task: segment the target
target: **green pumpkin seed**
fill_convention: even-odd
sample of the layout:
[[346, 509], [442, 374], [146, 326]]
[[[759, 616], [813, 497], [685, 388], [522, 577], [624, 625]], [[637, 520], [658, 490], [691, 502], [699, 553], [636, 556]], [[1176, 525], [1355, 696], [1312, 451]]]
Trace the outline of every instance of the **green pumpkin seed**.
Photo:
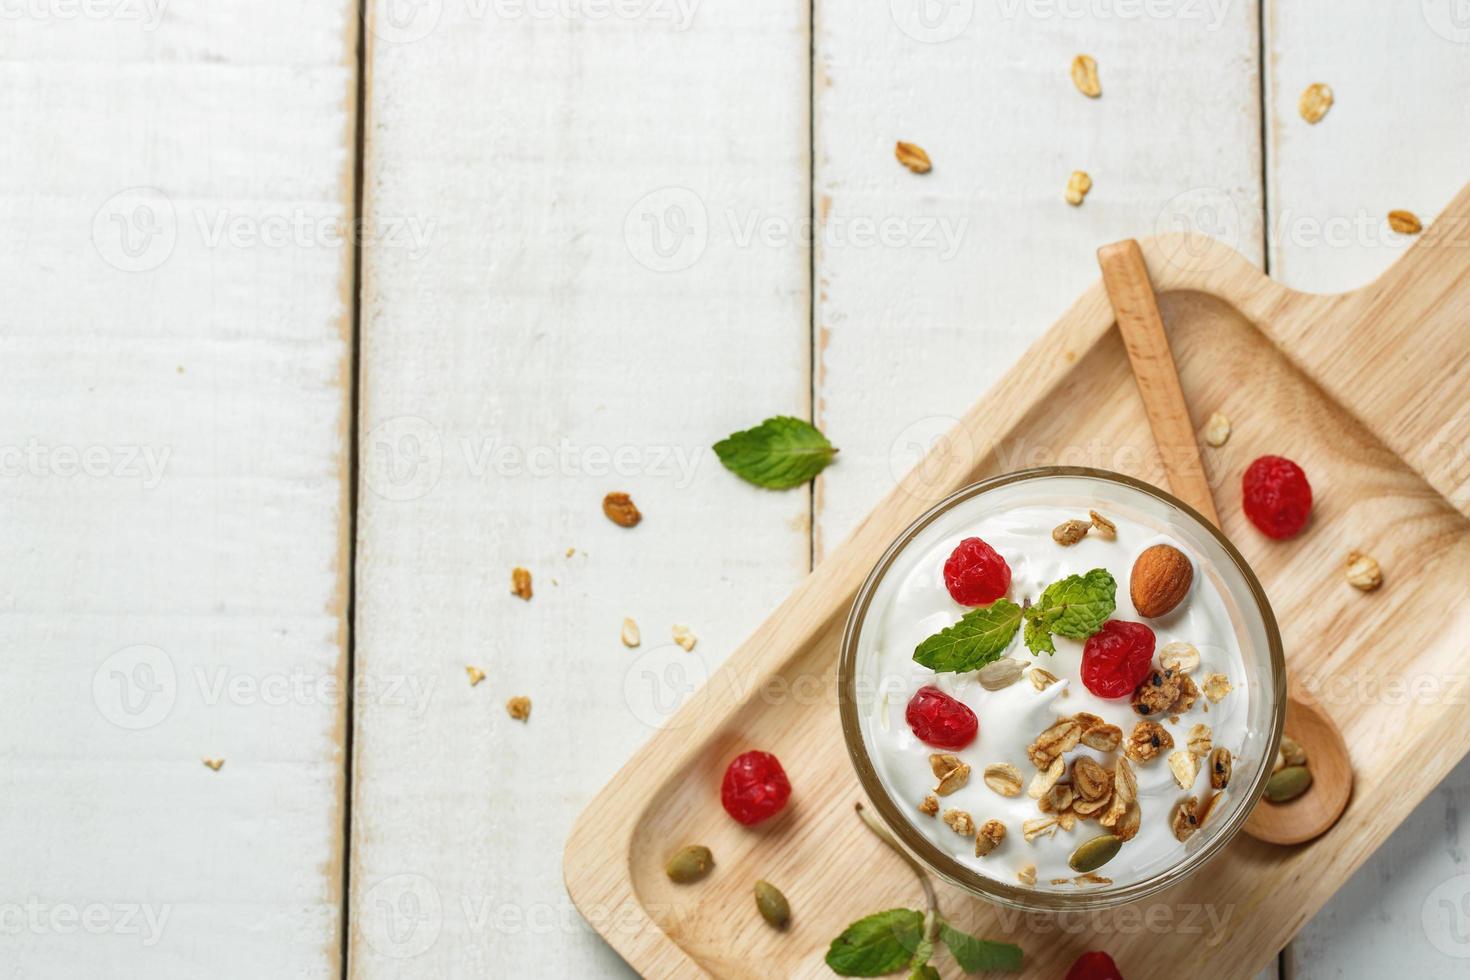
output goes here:
[[1271, 802], [1283, 803], [1301, 796], [1312, 785], [1312, 777], [1309, 769], [1304, 766], [1287, 766], [1274, 774], [1267, 783], [1265, 798]]
[[1119, 837], [1109, 834], [1105, 834], [1086, 841], [1075, 849], [1069, 860], [1069, 867], [1080, 873], [1089, 873], [1101, 867], [1117, 855], [1123, 843]]
[[789, 903], [781, 891], [767, 881], [761, 880], [756, 883], [754, 891], [756, 904], [760, 914], [765, 921], [776, 929], [784, 929], [790, 921], [790, 912]]
[[672, 881], [682, 884], [693, 883], [705, 877], [713, 866], [712, 852], [707, 847], [696, 845], [689, 845], [674, 853], [666, 864], [666, 873]]

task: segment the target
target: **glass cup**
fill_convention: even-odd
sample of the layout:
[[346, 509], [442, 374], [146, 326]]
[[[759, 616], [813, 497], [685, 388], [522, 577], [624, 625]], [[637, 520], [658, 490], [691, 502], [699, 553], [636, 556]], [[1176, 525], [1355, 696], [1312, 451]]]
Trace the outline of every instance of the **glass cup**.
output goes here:
[[[1101, 470], [1077, 467], [1044, 467], [991, 478], [958, 491], [923, 514], [884, 553], [858, 593], [846, 625], [839, 668], [840, 715], [846, 745], [863, 787], [885, 824], [908, 851], [933, 873], [978, 897], [1023, 910], [1052, 911], [1104, 908], [1138, 900], [1179, 882], [1216, 856], [1243, 826], [1269, 779], [1283, 729], [1286, 694], [1284, 657], [1278, 627], [1260, 583], [1235, 547], [1201, 515], [1169, 494], [1133, 478]], [[1137, 880], [1050, 891], [1045, 881], [1033, 888], [980, 873], [944, 851], [919, 829], [919, 821], [935, 820], [918, 812], [915, 800], [897, 799], [881, 778], [870, 751], [887, 679], [880, 676], [878, 623], [903, 574], [888, 574], [917, 553], [927, 553], [939, 543], [969, 534], [986, 516], [1032, 505], [1054, 505], [1081, 516], [1094, 509], [1120, 525], [1126, 520], [1176, 540], [1195, 560], [1198, 577], [1207, 577], [1221, 599], [1242, 656], [1248, 701], [1243, 742], [1234, 752], [1231, 782], [1201, 828], [1186, 840], [1182, 857], [1170, 865], [1149, 869]], [[1007, 845], [1026, 847], [1019, 825], [1007, 828]], [[1166, 813], [1145, 813], [1143, 819], [1167, 820]], [[1021, 645], [1015, 656], [1028, 661], [1031, 654]], [[1047, 540], [1037, 547], [1060, 547]], [[1161, 757], [1148, 765], [1167, 765]]]

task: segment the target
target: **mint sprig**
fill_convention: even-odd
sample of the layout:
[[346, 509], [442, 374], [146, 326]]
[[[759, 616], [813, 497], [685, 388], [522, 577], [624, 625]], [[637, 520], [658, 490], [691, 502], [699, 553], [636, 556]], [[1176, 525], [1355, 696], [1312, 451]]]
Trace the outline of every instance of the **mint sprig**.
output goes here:
[[1033, 654], [1056, 653], [1052, 634], [1074, 639], [1085, 639], [1097, 632], [1116, 608], [1116, 581], [1106, 569], [1097, 568], [1080, 575], [1073, 575], [1053, 583], [1044, 590], [1038, 602], [1023, 611], [1026, 622], [1024, 642]]
[[976, 670], [999, 658], [1010, 644], [1022, 622], [1023, 610], [1012, 601], [1002, 598], [987, 607], [980, 607], [967, 612], [959, 622], [927, 638], [916, 647], [913, 658], [916, 662], [937, 672], [963, 672]]
[[859, 803], [855, 806], [860, 817], [878, 837], [904, 859], [918, 875], [928, 903], [928, 912], [899, 908], [870, 915], [851, 924], [831, 944], [824, 960], [837, 975], [862, 977], [883, 976], [908, 968], [908, 980], [939, 980], [939, 972], [929, 961], [940, 943], [949, 948], [957, 964], [967, 973], [986, 971], [1018, 971], [1024, 957], [1019, 945], [983, 940], [953, 928], [940, 914], [936, 893], [926, 871], [893, 841], [887, 832]]
[[832, 461], [838, 451], [819, 430], [804, 420], [788, 416], [776, 416], [765, 420], [756, 427], [734, 433], [714, 445], [713, 449], [725, 467], [747, 481], [769, 489], [789, 489], [813, 479]]

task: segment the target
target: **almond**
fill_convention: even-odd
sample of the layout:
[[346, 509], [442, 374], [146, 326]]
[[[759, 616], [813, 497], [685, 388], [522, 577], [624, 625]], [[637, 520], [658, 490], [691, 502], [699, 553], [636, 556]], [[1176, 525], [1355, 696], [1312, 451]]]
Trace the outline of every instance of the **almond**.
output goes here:
[[1189, 592], [1193, 577], [1193, 568], [1189, 559], [1177, 548], [1161, 544], [1146, 548], [1135, 562], [1130, 579], [1130, 596], [1138, 614], [1148, 619], [1163, 616], [1176, 608]]

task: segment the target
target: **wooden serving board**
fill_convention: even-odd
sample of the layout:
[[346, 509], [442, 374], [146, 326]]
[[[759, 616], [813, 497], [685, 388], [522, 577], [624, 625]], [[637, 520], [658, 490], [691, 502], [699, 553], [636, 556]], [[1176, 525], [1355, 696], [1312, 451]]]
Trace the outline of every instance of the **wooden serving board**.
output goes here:
[[[1344, 730], [1357, 772], [1355, 795], [1338, 826], [1309, 845], [1280, 849], [1239, 835], [1220, 858], [1165, 894], [1117, 910], [1058, 917], [1014, 914], [941, 886], [945, 914], [980, 935], [1017, 941], [1027, 953], [1026, 976], [1058, 977], [1085, 948], [1109, 950], [1126, 976], [1246, 977], [1257, 973], [1470, 749], [1470, 673], [1463, 652], [1470, 625], [1470, 241], [1469, 187], [1391, 270], [1366, 288], [1336, 296], [1306, 295], [1281, 287], [1219, 242], [1176, 235], [1146, 240], [1143, 245], [1196, 427], [1218, 409], [1234, 422], [1230, 442], [1204, 454], [1223, 524], [1265, 584], [1283, 632], [1293, 683], [1316, 694]], [[1101, 466], [1164, 485], [1149, 429], [1101, 284], [1089, 289], [1016, 366], [725, 663], [704, 688], [603, 789], [578, 820], [565, 851], [566, 887], [579, 908], [632, 965], [647, 976], [793, 977], [830, 975], [822, 959], [829, 942], [852, 920], [887, 907], [922, 905], [913, 872], [872, 837], [851, 812], [861, 795], [839, 729], [835, 677], [841, 631], [856, 591], [885, 547], [931, 503], [978, 478], [1035, 465], [1067, 463]], [[1250, 526], [1239, 509], [1239, 479], [1247, 463], [1266, 452], [1297, 459], [1313, 483], [1316, 499], [1309, 529], [1289, 542], [1271, 542]], [[791, 806], [769, 825], [747, 830], [730, 821], [718, 803], [720, 776], [731, 757], [753, 747], [779, 755], [795, 787]], [[713, 849], [717, 868], [697, 886], [674, 886], [661, 870], [669, 851], [695, 841]], [[779, 934], [757, 918], [750, 893], [758, 877], [778, 883], [792, 903], [793, 926]], [[1382, 589], [1366, 595], [1346, 585], [1341, 566], [1354, 548], [1376, 556], [1385, 572]], [[960, 975], [952, 960], [940, 958], [941, 973]]]

